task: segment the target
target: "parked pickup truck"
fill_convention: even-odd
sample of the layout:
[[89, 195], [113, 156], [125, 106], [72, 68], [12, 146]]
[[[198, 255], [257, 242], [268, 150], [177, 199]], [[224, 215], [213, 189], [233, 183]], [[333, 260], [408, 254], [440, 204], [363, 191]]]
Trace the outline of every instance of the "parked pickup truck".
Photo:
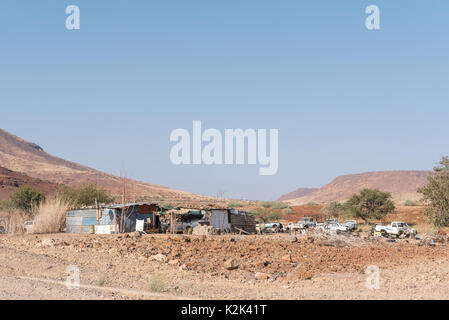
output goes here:
[[283, 231], [283, 225], [280, 223], [266, 223], [263, 230], [264, 232], [273, 233], [277, 233]]
[[384, 236], [392, 236], [399, 237], [404, 235], [405, 236], [413, 236], [417, 234], [416, 230], [409, 227], [407, 223], [399, 221], [393, 221], [391, 224], [387, 225], [379, 225], [381, 224], [376, 225], [374, 229], [375, 233], [379, 233]]
[[303, 217], [299, 222], [298, 220], [298, 224], [300, 228], [305, 228], [316, 227], [316, 219], [311, 217]]
[[318, 223], [316, 227], [316, 229], [326, 231], [334, 231], [338, 233], [342, 232], [346, 232], [349, 231], [348, 226], [341, 224], [337, 221], [333, 221], [326, 221], [323, 223]]
[[356, 220], [347, 220], [341, 225], [347, 226], [349, 231], [353, 231], [357, 230], [358, 227], [357, 222]]
[[345, 232], [349, 231], [348, 227], [337, 222], [333, 222], [326, 225], [325, 224], [325, 229], [338, 232]]

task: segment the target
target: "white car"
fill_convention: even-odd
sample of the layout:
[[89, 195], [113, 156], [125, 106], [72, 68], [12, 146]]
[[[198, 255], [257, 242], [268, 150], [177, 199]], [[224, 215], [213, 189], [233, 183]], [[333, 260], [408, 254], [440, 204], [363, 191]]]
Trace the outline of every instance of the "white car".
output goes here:
[[357, 222], [356, 220], [346, 220], [343, 224], [343, 225], [348, 227], [349, 231], [353, 231], [357, 230], [358, 227]]
[[348, 227], [337, 222], [330, 222], [326, 227], [326, 229], [333, 231], [334, 230], [338, 232], [346, 232], [348, 231]]
[[34, 222], [35, 221], [26, 221], [23, 226], [24, 229], [26, 233], [31, 233], [33, 232]]

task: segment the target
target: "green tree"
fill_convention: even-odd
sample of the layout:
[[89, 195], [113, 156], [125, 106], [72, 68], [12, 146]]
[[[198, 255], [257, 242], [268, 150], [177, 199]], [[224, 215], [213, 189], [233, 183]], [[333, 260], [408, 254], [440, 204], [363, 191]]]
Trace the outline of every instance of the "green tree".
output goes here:
[[267, 209], [272, 207], [273, 205], [273, 203], [269, 201], [265, 201], [267, 202], [262, 202], [262, 207], [266, 208]]
[[280, 219], [281, 219], [281, 213], [277, 212], [264, 208], [260, 208], [252, 213], [255, 217], [258, 222], [261, 222], [266, 223], [272, 221], [276, 221]]
[[367, 222], [372, 219], [380, 219], [384, 218], [387, 214], [395, 211], [395, 207], [393, 202], [391, 199], [391, 193], [387, 192], [383, 192], [379, 190], [375, 189], [364, 189], [358, 194], [354, 194], [346, 203], [351, 214], [355, 218], [360, 218]]
[[428, 182], [427, 186], [423, 187], [417, 191], [423, 195], [422, 201], [429, 206], [425, 209], [425, 214], [429, 221], [431, 223], [436, 226], [449, 226], [449, 158], [445, 155], [440, 161], [438, 166], [434, 167], [434, 173], [428, 177]]
[[336, 218], [343, 214], [347, 209], [347, 207], [343, 204], [334, 201], [334, 202], [329, 203], [329, 204], [321, 209], [321, 213], [325, 215], [326, 217], [331, 218]]
[[13, 194], [11, 196], [9, 201], [9, 205], [14, 208], [21, 210], [28, 214], [31, 214], [33, 207], [38, 206], [41, 202], [45, 200], [45, 195], [42, 193], [32, 188], [33, 187], [21, 187]]
[[97, 200], [100, 203], [109, 203], [113, 201], [113, 198], [108, 194], [106, 190], [97, 186], [98, 185], [90, 184], [88, 185], [84, 185], [80, 187], [76, 188], [65, 188], [62, 193], [63, 199], [74, 207], [91, 206], [95, 205]]

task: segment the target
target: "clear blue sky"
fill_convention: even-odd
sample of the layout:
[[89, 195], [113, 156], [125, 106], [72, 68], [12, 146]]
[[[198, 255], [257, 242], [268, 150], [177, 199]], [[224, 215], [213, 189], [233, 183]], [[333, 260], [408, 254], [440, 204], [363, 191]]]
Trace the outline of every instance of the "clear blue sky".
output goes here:
[[[123, 164], [129, 177], [192, 192], [214, 195], [221, 191], [228, 197], [259, 199], [273, 199], [298, 187], [319, 187], [338, 175], [371, 171], [405, 169], [430, 169], [440, 156], [449, 153], [449, 1], [445, 0], [383, 0], [236, 1], [184, 0], [173, 1], [1, 0], [0, 5], [0, 84], [1, 128], [39, 144], [51, 154], [118, 175]], [[169, 133], [176, 128], [191, 128], [192, 120], [201, 120], [205, 128], [279, 128], [279, 170], [276, 176], [258, 176], [258, 166], [173, 166], [169, 159]], [[371, 4], [379, 5], [381, 12], [381, 31], [370, 31], [365, 28], [365, 8]], [[69, 31], [65, 28], [65, 7], [71, 4], [79, 5], [81, 12], [81, 30]]]

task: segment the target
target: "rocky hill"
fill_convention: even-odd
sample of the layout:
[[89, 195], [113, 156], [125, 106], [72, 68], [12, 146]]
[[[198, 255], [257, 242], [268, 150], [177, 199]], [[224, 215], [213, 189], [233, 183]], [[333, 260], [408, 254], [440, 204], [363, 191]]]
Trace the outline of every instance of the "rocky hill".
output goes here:
[[54, 183], [35, 178], [22, 174], [18, 173], [2, 167], [0, 167], [0, 200], [4, 200], [8, 198], [16, 191], [21, 187], [26, 186], [30, 186], [37, 190], [46, 194], [51, 194], [55, 192], [61, 188], [61, 185]]
[[132, 199], [143, 196], [152, 197], [176, 199], [197, 199], [199, 196], [189, 193], [172, 189], [162, 186], [129, 179], [124, 180], [123, 178], [109, 174], [75, 163], [53, 156], [45, 152], [42, 147], [27, 141], [5, 131], [0, 129], [0, 166], [19, 173], [25, 174], [30, 177], [70, 186], [78, 186], [83, 184], [92, 183], [96, 184], [104, 188], [117, 197], [122, 194], [123, 186], [125, 185], [127, 196]]
[[370, 172], [358, 174], [354, 174], [339, 176], [329, 183], [317, 190], [309, 194], [288, 200], [291, 204], [299, 205], [313, 202], [318, 203], [328, 203], [332, 201], [344, 201], [350, 198], [352, 194], [356, 193], [365, 188], [376, 189], [391, 192], [395, 202], [401, 203], [407, 200], [411, 200], [415, 201], [420, 199], [421, 195], [417, 193], [417, 189], [427, 184], [427, 178], [431, 172], [427, 171], [382, 171], [380, 172]]
[[318, 188], [299, 188], [291, 192], [281, 196], [278, 200], [278, 201], [282, 201], [294, 199], [302, 197], [310, 194], [318, 190]]

